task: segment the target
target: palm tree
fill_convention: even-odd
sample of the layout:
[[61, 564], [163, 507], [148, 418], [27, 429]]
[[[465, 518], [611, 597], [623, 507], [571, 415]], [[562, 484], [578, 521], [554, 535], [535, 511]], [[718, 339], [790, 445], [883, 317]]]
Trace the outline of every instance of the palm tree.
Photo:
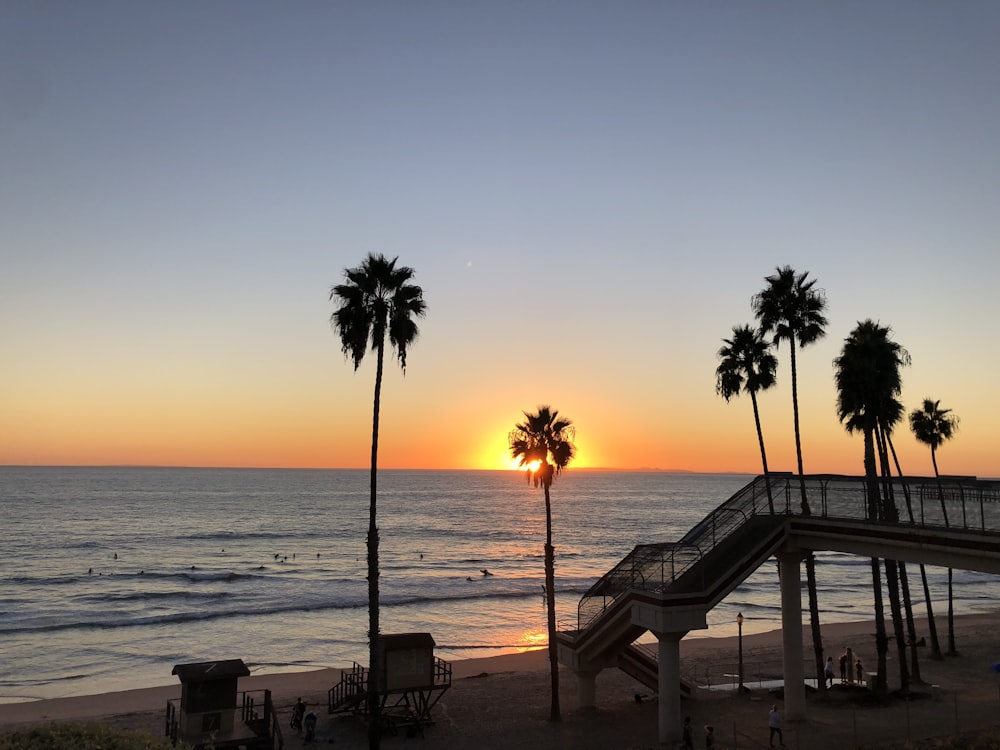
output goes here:
[[777, 360], [760, 330], [744, 325], [733, 327], [731, 339], [723, 339], [724, 346], [719, 349], [718, 356], [721, 361], [716, 370], [716, 392], [728, 402], [742, 392], [748, 393], [751, 398], [762, 463], [769, 509], [773, 515], [775, 510], [768, 473], [768, 466], [757, 401], [757, 392], [771, 388], [776, 382]]
[[[838, 416], [849, 432], [861, 432], [864, 437], [864, 461], [869, 515], [871, 519], [891, 520], [896, 516], [894, 506], [890, 507], [888, 496], [883, 502], [876, 456], [876, 441], [900, 418], [901, 406], [896, 399], [901, 390], [900, 367], [909, 363], [909, 355], [900, 345], [889, 338], [889, 328], [880, 326], [869, 319], [859, 323], [845, 340], [839, 357], [835, 358], [835, 378], [838, 396]], [[887, 687], [886, 673], [888, 644], [882, 600], [878, 558], [872, 558], [873, 591], [875, 599], [877, 670], [877, 689], [884, 692]], [[905, 644], [898, 600], [897, 570], [892, 561], [886, 561], [886, 571], [895, 632], [900, 653], [900, 673], [903, 690], [908, 687], [908, 675], [906, 671]], [[882, 465], [887, 466], [886, 451], [879, 451]]]
[[[951, 439], [958, 426], [959, 418], [952, 414], [950, 409], [940, 409], [940, 400], [927, 399], [923, 400], [922, 409], [916, 409], [910, 413], [909, 418], [911, 429], [918, 441], [930, 447], [933, 467], [939, 491], [939, 495], [945, 526], [949, 526], [948, 518], [943, 489], [940, 482], [940, 476], [936, 459], [936, 451], [945, 441]], [[948, 655], [957, 655], [954, 632], [953, 609], [953, 569], [948, 567]]]
[[396, 352], [401, 369], [405, 372], [407, 351], [417, 337], [418, 329], [414, 318], [424, 316], [426, 308], [420, 287], [409, 283], [415, 274], [412, 268], [396, 265], [398, 258], [389, 260], [382, 255], [369, 254], [359, 267], [344, 270], [345, 283], [331, 287], [330, 299], [340, 305], [331, 316], [331, 322], [339, 334], [343, 353], [352, 359], [356, 372], [370, 344], [377, 358], [373, 413], [370, 472], [370, 501], [367, 555], [369, 613], [369, 678], [368, 682], [369, 748], [379, 748], [381, 727], [378, 676], [380, 672], [378, 640], [379, 636], [379, 538], [376, 520], [377, 472], [380, 402], [386, 335]]
[[[796, 346], [805, 347], [824, 337], [827, 320], [823, 313], [826, 307], [825, 294], [815, 288], [815, 280], [808, 280], [808, 271], [798, 274], [788, 265], [776, 269], [776, 274], [764, 278], [768, 285], [752, 299], [752, 306], [763, 334], [773, 334], [773, 342], [776, 347], [783, 341], [788, 341], [790, 356], [794, 430], [798, 472], [800, 484], [802, 513], [808, 515], [810, 511], [806, 491], [802, 457], [797, 388]], [[814, 661], [820, 693], [825, 692], [826, 686], [822, 678], [824, 661], [816, 582], [814, 553], [810, 550], [805, 557], [811, 628], [814, 652]]]
[[554, 480], [571, 461], [575, 452], [574, 439], [575, 431], [569, 419], [559, 417], [558, 412], [547, 406], [539, 406], [536, 414], [524, 413], [526, 421], [515, 425], [514, 429], [509, 435], [509, 444], [512, 457], [523, 467], [528, 468], [527, 479], [537, 487], [542, 486], [544, 493], [546, 520], [546, 539], [544, 547], [545, 587], [547, 610], [548, 643], [551, 679], [551, 701], [550, 720], [560, 721], [558, 662], [556, 636], [554, 565], [554, 550], [552, 539], [550, 488]]

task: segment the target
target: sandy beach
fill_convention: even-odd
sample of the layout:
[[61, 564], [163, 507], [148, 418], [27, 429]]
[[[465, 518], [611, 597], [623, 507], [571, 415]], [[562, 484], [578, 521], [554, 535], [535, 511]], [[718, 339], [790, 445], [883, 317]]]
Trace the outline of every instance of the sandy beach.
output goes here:
[[[656, 694], [617, 669], [606, 669], [597, 679], [597, 708], [579, 709], [575, 676], [565, 668], [560, 671], [563, 721], [555, 723], [548, 721], [549, 687], [547, 652], [543, 650], [513, 655], [453, 662], [453, 684], [432, 712], [436, 723], [424, 731], [423, 739], [386, 735], [384, 747], [465, 748], [658, 748]], [[918, 699], [877, 707], [858, 700], [859, 691], [836, 687], [825, 701], [810, 695], [806, 721], [785, 724], [785, 745], [795, 748], [889, 747], [907, 740], [969, 732], [1000, 725], [1000, 682], [990, 666], [1000, 659], [1000, 633], [994, 614], [956, 617], [956, 638], [959, 655], [936, 662], [929, 657], [929, 648], [921, 648], [921, 676], [925, 684], [914, 686]], [[715, 726], [716, 748], [768, 746], [767, 709], [781, 700], [766, 682], [780, 677], [782, 657], [780, 630], [743, 637], [745, 675], [750, 694], [739, 695], [733, 688], [731, 675], [736, 671], [737, 638], [686, 638], [681, 642], [682, 670], [687, 680], [716, 689], [697, 689], [695, 698], [683, 700], [682, 711], [692, 716], [696, 747], [704, 747], [704, 724]], [[98, 721], [162, 735], [166, 701], [180, 696], [180, 685], [24, 703], [0, 705], [0, 727], [11, 728], [54, 722]], [[365, 728], [356, 717], [326, 714], [326, 691], [339, 679], [339, 670], [330, 669], [307, 672], [253, 676], [240, 680], [240, 690], [270, 689], [280, 712], [285, 748], [309, 747], [288, 727], [292, 704], [301, 696], [319, 715], [316, 745], [332, 742], [339, 748], [366, 748]], [[875, 667], [872, 623], [863, 622], [824, 625], [824, 644], [835, 659], [849, 645], [868, 666]], [[891, 688], [899, 678], [893, 653], [888, 664]], [[636, 692], [645, 696], [641, 704], [635, 701]], [[944, 646], [943, 620], [938, 629]], [[926, 633], [925, 625], [918, 623], [918, 633]]]

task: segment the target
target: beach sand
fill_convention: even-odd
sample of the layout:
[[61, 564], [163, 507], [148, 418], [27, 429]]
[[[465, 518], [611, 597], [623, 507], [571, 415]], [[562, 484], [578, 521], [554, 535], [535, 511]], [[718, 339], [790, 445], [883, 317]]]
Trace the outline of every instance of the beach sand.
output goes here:
[[[422, 738], [386, 735], [383, 747], [460, 748], [658, 748], [656, 694], [617, 669], [605, 669], [597, 678], [597, 708], [578, 708], [576, 678], [568, 669], [560, 668], [562, 722], [548, 721], [550, 695], [547, 650], [453, 662], [453, 683], [432, 712], [435, 724], [425, 729]], [[921, 698], [878, 706], [859, 701], [865, 691], [836, 687], [825, 701], [812, 694], [807, 699], [807, 720], [783, 723], [787, 747], [817, 750], [863, 746], [886, 747], [907, 740], [970, 732], [1000, 726], [1000, 682], [990, 666], [1000, 660], [1000, 631], [995, 614], [956, 617], [957, 656], [934, 662], [927, 648], [921, 648], [920, 673], [926, 685], [913, 686]], [[743, 636], [746, 694], [738, 695], [729, 676], [737, 670], [737, 639], [688, 637], [681, 641], [682, 672], [687, 680], [724, 686], [713, 690], [699, 689], [695, 698], [682, 700], [682, 712], [692, 717], [696, 747], [704, 747], [704, 724], [715, 726], [716, 748], [767, 748], [769, 707], [782, 699], [763, 682], [781, 677], [781, 631]], [[241, 678], [240, 690], [270, 689], [279, 711], [286, 749], [333, 744], [338, 748], [367, 748], [364, 725], [356, 717], [326, 714], [326, 691], [339, 680], [339, 670], [327, 670]], [[166, 700], [180, 698], [180, 685], [0, 706], [0, 727], [13, 728], [54, 722], [97, 721], [162, 736]], [[835, 661], [849, 645], [870, 669], [875, 667], [872, 622], [824, 625], [824, 644]], [[308, 746], [288, 727], [292, 705], [300, 695], [319, 716], [316, 743]], [[895, 687], [899, 672], [892, 652], [889, 663], [889, 687]], [[947, 645], [943, 617], [938, 626], [942, 647]], [[634, 699], [636, 692], [648, 696], [639, 704]], [[926, 626], [919, 622], [918, 633], [926, 635]], [[803, 643], [812, 643], [806, 626]]]

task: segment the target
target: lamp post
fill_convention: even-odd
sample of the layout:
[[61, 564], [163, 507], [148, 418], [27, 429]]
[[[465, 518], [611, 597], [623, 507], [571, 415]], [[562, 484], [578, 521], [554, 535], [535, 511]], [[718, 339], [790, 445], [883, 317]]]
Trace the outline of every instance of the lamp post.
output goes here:
[[745, 690], [744, 685], [744, 669], [743, 658], [742, 635], [742, 626], [745, 619], [740, 611], [737, 615], [736, 619], [738, 627], [738, 677], [739, 683], [738, 690], [741, 694]]

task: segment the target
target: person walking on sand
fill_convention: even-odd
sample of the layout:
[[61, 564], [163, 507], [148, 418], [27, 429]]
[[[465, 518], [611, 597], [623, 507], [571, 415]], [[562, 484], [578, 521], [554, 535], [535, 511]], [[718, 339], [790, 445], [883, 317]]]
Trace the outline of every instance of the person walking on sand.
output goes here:
[[292, 715], [290, 725], [297, 733], [301, 733], [303, 726], [303, 720], [306, 708], [305, 704], [300, 697], [297, 700], [293, 707]]
[[682, 746], [683, 750], [694, 750], [693, 741], [691, 722], [691, 716], [685, 716], [682, 732]]
[[784, 746], [782, 731], [780, 725], [780, 716], [776, 704], [773, 704], [769, 712], [769, 743], [770, 747], [774, 747], [773, 742], [776, 734], [780, 745]]

